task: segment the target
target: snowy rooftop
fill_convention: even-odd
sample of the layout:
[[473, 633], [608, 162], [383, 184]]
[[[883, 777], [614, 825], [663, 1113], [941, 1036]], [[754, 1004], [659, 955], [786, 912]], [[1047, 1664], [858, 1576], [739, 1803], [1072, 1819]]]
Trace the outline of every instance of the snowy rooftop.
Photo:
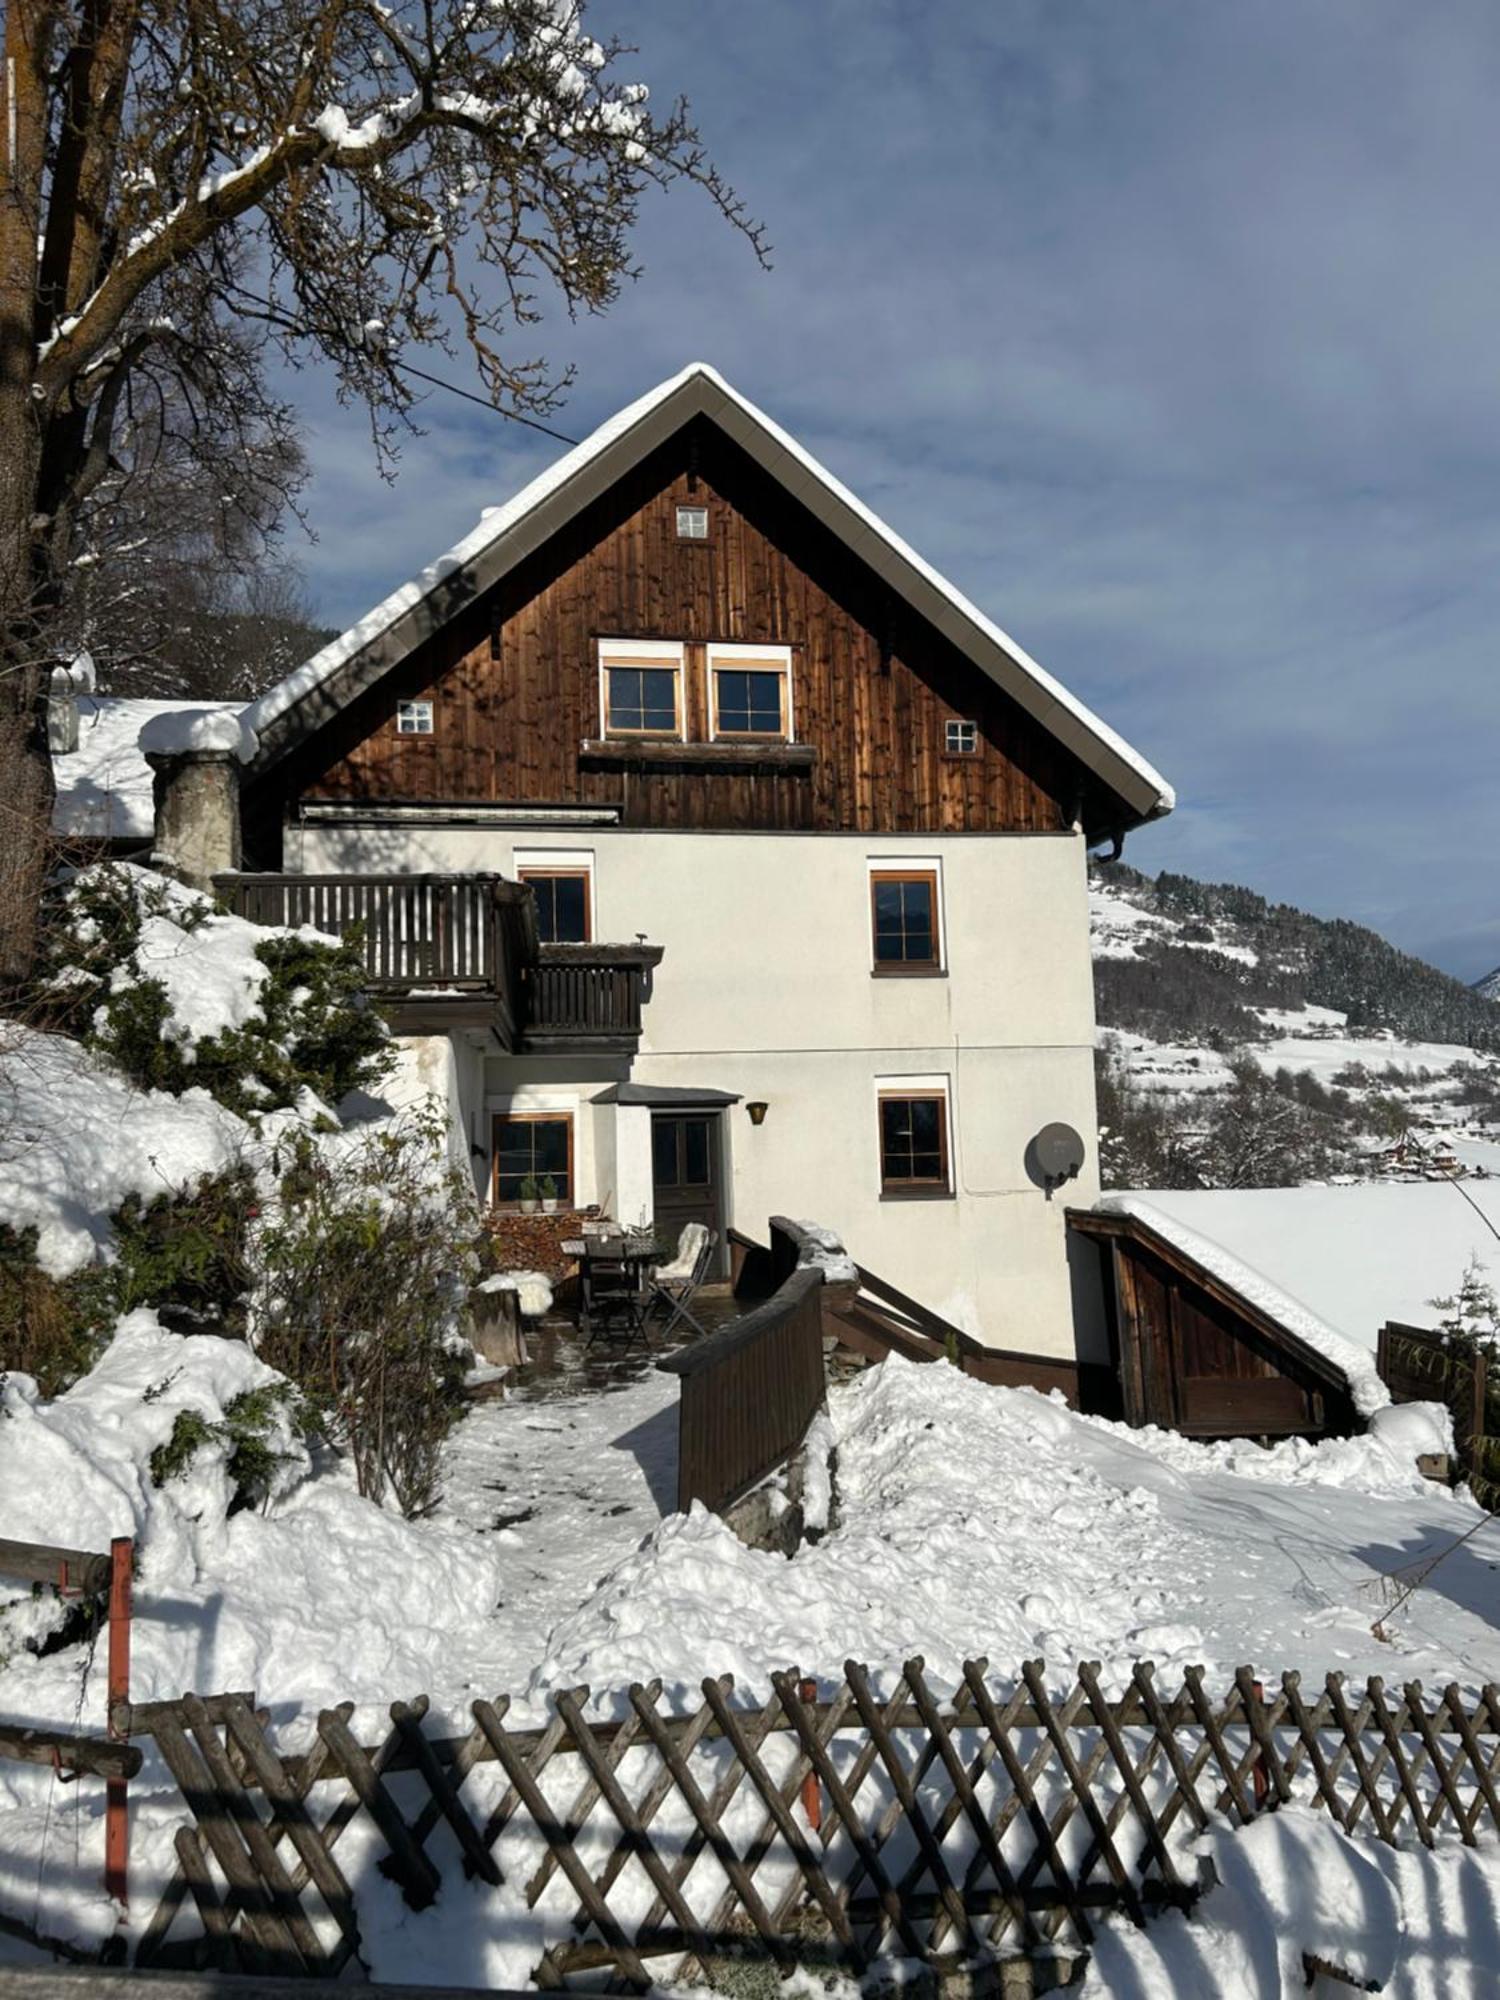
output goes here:
[[153, 833], [152, 775], [138, 744], [139, 732], [148, 722], [202, 708], [202, 703], [103, 696], [79, 695], [79, 749], [54, 756], [57, 792], [53, 820], [55, 833], [70, 838], [150, 841]]
[[1500, 1282], [1500, 1182], [1467, 1181], [1371, 1184], [1234, 1191], [1149, 1191], [1104, 1196], [1100, 1210], [1134, 1215], [1253, 1300], [1293, 1332], [1319, 1346], [1318, 1325], [1337, 1340], [1373, 1353], [1380, 1327], [1388, 1320], [1433, 1327], [1440, 1317], [1430, 1301], [1455, 1294], [1471, 1258], [1477, 1259], [1490, 1283]]

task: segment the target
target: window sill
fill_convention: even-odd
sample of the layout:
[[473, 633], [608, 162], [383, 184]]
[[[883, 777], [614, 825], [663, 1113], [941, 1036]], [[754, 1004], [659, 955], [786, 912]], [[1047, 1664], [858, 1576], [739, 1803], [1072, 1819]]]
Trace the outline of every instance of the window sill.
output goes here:
[[875, 979], [943, 979], [949, 976], [946, 966], [892, 964], [872, 966], [871, 977]]
[[640, 766], [666, 768], [778, 769], [790, 772], [810, 771], [817, 762], [817, 751], [810, 745], [761, 740], [734, 742], [692, 743], [660, 738], [585, 739], [579, 746], [579, 762], [602, 767]]
[[914, 1188], [907, 1189], [883, 1188], [879, 1197], [882, 1202], [941, 1201], [953, 1201], [957, 1198], [955, 1190], [950, 1187]]

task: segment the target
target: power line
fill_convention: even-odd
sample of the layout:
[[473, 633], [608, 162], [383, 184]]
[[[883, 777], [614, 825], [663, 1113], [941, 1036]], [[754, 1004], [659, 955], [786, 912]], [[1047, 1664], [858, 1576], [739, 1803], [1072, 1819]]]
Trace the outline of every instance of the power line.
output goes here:
[[[583, 442], [522, 413], [500, 407], [490, 400], [394, 356], [388, 354], [383, 358], [388, 366], [474, 404], [500, 419], [521, 424], [565, 444], [575, 446]], [[281, 309], [272, 301], [238, 283], [234, 290], [281, 318]], [[303, 337], [312, 337], [311, 330], [284, 319], [287, 330]]]

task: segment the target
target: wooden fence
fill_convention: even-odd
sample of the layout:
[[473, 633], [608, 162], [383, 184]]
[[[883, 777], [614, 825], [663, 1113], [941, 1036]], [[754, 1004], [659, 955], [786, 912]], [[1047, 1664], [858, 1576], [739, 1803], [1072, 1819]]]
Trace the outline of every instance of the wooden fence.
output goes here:
[[685, 1512], [695, 1499], [716, 1510], [723, 1510], [791, 1457], [824, 1401], [825, 1381], [822, 1341], [821, 1272], [808, 1268], [792, 1271], [771, 1298], [713, 1334], [658, 1361], [658, 1369], [680, 1377], [677, 1509]]
[[55, 1589], [63, 1598], [102, 1598], [107, 1626], [107, 1734], [103, 1739], [72, 1732], [0, 1724], [0, 1759], [49, 1765], [64, 1780], [87, 1775], [104, 1779], [106, 1790], [104, 1891], [122, 1907], [128, 1902], [128, 1781], [140, 1770], [141, 1752], [127, 1743], [134, 1546], [132, 1537], [112, 1539], [109, 1554], [0, 1538], [0, 1576]]
[[[1269, 1696], [1246, 1668], [1217, 1696], [1191, 1668], [1174, 1694], [1159, 1690], [1151, 1665], [1137, 1664], [1121, 1698], [1109, 1699], [1087, 1664], [1064, 1699], [1049, 1694], [1042, 1662], [1024, 1664], [1018, 1685], [992, 1685], [983, 1660], [967, 1663], [955, 1696], [939, 1696], [917, 1658], [881, 1693], [853, 1661], [828, 1699], [790, 1669], [761, 1706], [742, 1705], [729, 1678], [704, 1680], [701, 1705], [664, 1710], [659, 1681], [614, 1699], [615, 1720], [588, 1721], [589, 1690], [557, 1694], [545, 1728], [508, 1729], [506, 1699], [473, 1702], [471, 1731], [454, 1740], [427, 1733], [425, 1698], [391, 1704], [391, 1731], [375, 1746], [354, 1739], [350, 1706], [322, 1713], [308, 1754], [278, 1756], [247, 1697], [189, 1698], [136, 1710], [136, 1728], [154, 1737], [191, 1813], [176, 1833], [177, 1873], [138, 1946], [137, 1965], [208, 1964], [270, 1975], [332, 1975], [362, 1954], [356, 1882], [341, 1864], [340, 1841], [394, 1880], [413, 1910], [433, 1904], [448, 1872], [505, 1891], [504, 1920], [526, 1944], [540, 1986], [599, 1971], [639, 1989], [663, 1980], [731, 1958], [836, 1965], [856, 1975], [887, 1954], [936, 1965], [1086, 1948], [1101, 1914], [1188, 1905], [1203, 1886], [1193, 1839], [1210, 1824], [1240, 1824], [1293, 1799], [1327, 1811], [1343, 1829], [1391, 1844], [1500, 1834], [1500, 1689], [1466, 1700], [1454, 1686], [1433, 1703], [1415, 1681], [1396, 1694], [1374, 1678], [1360, 1690], [1334, 1675], [1313, 1695], [1289, 1672]], [[470, 1902], [444, 1920], [495, 1924]]]
[[1500, 1364], [1481, 1347], [1453, 1346], [1434, 1330], [1387, 1321], [1377, 1339], [1377, 1370], [1396, 1402], [1421, 1400], [1445, 1403], [1452, 1417], [1458, 1464], [1481, 1506], [1500, 1512]]

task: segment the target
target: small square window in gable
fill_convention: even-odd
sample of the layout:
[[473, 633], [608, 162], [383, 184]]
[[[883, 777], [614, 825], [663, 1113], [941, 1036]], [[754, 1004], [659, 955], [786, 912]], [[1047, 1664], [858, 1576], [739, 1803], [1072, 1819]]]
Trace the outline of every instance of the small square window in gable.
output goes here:
[[950, 718], [945, 721], [944, 749], [946, 754], [956, 756], [968, 756], [977, 755], [979, 748], [978, 725], [974, 720]]
[[702, 541], [708, 539], [709, 527], [709, 516], [707, 506], [688, 504], [676, 506], [676, 532], [679, 539]]
[[430, 735], [434, 733], [434, 708], [431, 700], [405, 700], [397, 703], [396, 722], [397, 733], [404, 735]]

